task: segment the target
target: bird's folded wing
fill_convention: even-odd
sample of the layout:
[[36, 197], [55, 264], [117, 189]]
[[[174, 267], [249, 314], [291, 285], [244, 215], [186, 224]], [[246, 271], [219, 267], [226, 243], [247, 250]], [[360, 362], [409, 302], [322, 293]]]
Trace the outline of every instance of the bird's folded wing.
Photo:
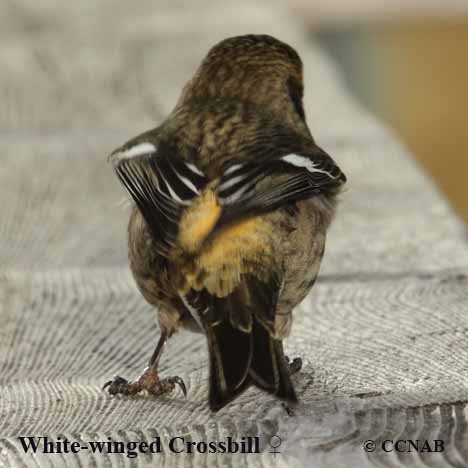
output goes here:
[[[306, 199], [316, 195], [336, 192], [346, 179], [331, 157], [317, 147], [314, 151], [304, 152], [300, 154], [291, 153], [280, 156], [268, 156], [252, 162], [232, 161], [222, 172], [216, 194], [221, 214], [216, 216], [209, 230], [215, 230], [244, 217], [262, 214], [294, 201]], [[156, 152], [141, 153], [136, 156], [121, 159], [114, 167], [119, 178], [134, 200], [156, 239], [156, 247], [161, 255], [168, 257], [171, 251], [177, 244], [182, 214], [202, 192], [209, 181], [202, 171], [193, 164]], [[197, 214], [191, 222], [196, 224], [204, 213], [200, 204], [196, 210]]]
[[315, 151], [302, 154], [287, 154], [259, 161], [244, 163], [240, 162], [231, 164], [224, 172], [218, 190], [218, 197], [223, 208], [223, 212], [218, 225], [225, 224], [243, 216], [259, 214], [270, 211], [290, 202], [309, 198], [316, 195], [336, 192], [347, 179], [330, 156], [318, 147]]
[[164, 155], [156, 154], [144, 154], [134, 158], [122, 159], [115, 167], [117, 175], [132, 197], [150, 228], [157, 242], [156, 246], [161, 254], [167, 257], [170, 251], [175, 245], [178, 233], [179, 224], [182, 213], [202, 191], [207, 182], [206, 176], [194, 165], [180, 160], [173, 160]]

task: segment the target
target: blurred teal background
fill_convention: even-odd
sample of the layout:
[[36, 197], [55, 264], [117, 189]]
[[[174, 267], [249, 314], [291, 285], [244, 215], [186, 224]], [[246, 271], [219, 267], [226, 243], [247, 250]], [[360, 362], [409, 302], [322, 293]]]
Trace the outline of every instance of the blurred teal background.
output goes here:
[[[310, 27], [313, 33], [333, 56], [343, 71], [342, 75], [355, 95], [373, 112], [395, 130], [449, 199], [460, 215], [468, 222], [468, 40], [468, 17], [464, 11], [448, 15], [448, 11], [428, 14], [422, 5], [420, 13], [413, 11], [406, 16], [404, 5], [398, 15], [383, 15], [353, 17], [352, 20], [311, 22]], [[446, 8], [450, 11], [450, 2], [446, 2]]]

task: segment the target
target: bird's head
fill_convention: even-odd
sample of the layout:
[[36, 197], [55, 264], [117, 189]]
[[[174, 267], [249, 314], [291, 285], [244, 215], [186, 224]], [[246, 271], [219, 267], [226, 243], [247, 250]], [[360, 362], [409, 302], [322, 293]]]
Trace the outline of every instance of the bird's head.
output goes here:
[[225, 39], [212, 48], [202, 62], [194, 77], [185, 87], [179, 103], [183, 103], [192, 98], [228, 98], [245, 100], [285, 114], [293, 114], [305, 123], [305, 118], [302, 101], [303, 91], [302, 62], [296, 51], [290, 46], [269, 35], [245, 35]]

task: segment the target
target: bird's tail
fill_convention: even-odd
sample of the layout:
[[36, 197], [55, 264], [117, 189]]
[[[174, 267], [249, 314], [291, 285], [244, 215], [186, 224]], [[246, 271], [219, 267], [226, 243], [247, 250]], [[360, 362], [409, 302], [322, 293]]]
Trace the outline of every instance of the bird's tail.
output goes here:
[[[267, 329], [248, 306], [239, 301], [234, 293], [225, 298], [217, 299], [212, 304], [212, 314], [219, 319], [207, 325], [206, 333], [208, 340], [210, 363], [209, 403], [212, 410], [217, 411], [234, 399], [252, 384], [278, 397], [294, 403], [298, 401], [291, 379], [281, 340], [273, 338]], [[239, 326], [238, 317], [250, 326]], [[237, 317], [234, 322], [230, 317]]]

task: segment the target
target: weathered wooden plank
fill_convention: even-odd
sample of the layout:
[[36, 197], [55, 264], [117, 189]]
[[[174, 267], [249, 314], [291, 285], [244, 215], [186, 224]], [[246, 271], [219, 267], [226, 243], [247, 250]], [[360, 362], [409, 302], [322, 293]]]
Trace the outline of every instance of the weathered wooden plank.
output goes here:
[[[180, 374], [188, 384], [190, 397], [185, 401], [178, 395], [158, 402], [151, 399], [125, 399], [111, 398], [100, 391], [99, 384], [113, 373], [134, 374], [144, 365], [157, 338], [154, 316], [136, 291], [128, 274], [120, 269], [80, 270], [30, 274], [18, 273], [4, 275], [1, 283], [4, 325], [0, 345], [2, 394], [0, 401], [0, 434], [10, 435], [30, 429], [69, 430], [126, 429], [138, 412], [146, 413], [138, 427], [165, 424], [178, 425], [190, 416], [192, 423], [207, 423], [211, 417], [206, 406], [206, 386], [207, 366], [203, 338], [189, 333], [180, 333], [172, 340], [162, 364], [162, 372]], [[365, 405], [377, 407], [425, 404], [437, 401], [459, 400], [468, 390], [468, 377], [465, 372], [468, 350], [463, 346], [468, 330], [466, 323], [466, 306], [468, 299], [468, 277], [464, 271], [443, 273], [430, 277], [318, 283], [315, 292], [296, 309], [293, 334], [287, 345], [289, 354], [304, 357], [304, 371], [297, 380], [299, 394], [305, 403], [349, 397], [358, 402], [357, 410], [363, 406], [361, 394], [376, 394]], [[252, 412], [253, 418], [279, 403], [267, 396], [258, 401], [258, 392], [248, 391], [244, 397], [213, 418]], [[100, 408], [91, 414], [78, 412], [72, 417], [65, 409], [71, 410], [74, 404]], [[29, 400], [28, 419], [21, 415]]]
[[[111, 374], [117, 372], [130, 376], [140, 371], [150, 353], [157, 332], [152, 315], [135, 290], [128, 274], [122, 270], [82, 270], [29, 274], [3, 274], [1, 285], [3, 327], [0, 343], [0, 434], [10, 438], [2, 444], [10, 460], [16, 457], [32, 467], [30, 458], [22, 453], [16, 436], [23, 434], [57, 435], [64, 433], [74, 439], [93, 438], [105, 441], [109, 434], [117, 440], [134, 440], [134, 431], [143, 431], [141, 440], [146, 440], [154, 429], [163, 434], [191, 433], [194, 438], [218, 439], [222, 434], [267, 436], [275, 430], [284, 439], [283, 452], [294, 456], [300, 446], [303, 458], [319, 450], [325, 467], [347, 455], [366, 460], [361, 444], [367, 439], [402, 438], [411, 427], [402, 426], [402, 419], [420, 418], [421, 424], [431, 427], [439, 420], [442, 407], [436, 405], [425, 409], [420, 406], [463, 400], [468, 392], [466, 336], [466, 304], [468, 300], [468, 272], [450, 272], [431, 277], [318, 283], [314, 294], [296, 310], [296, 323], [286, 349], [291, 356], [303, 355], [305, 368], [294, 378], [302, 402], [295, 418], [289, 417], [275, 399], [251, 390], [228, 408], [215, 415], [210, 414], [206, 402], [207, 365], [203, 338], [189, 333], [181, 333], [173, 339], [162, 362], [162, 373], [181, 375], [187, 383], [189, 395], [186, 401], [179, 393], [160, 400], [147, 397], [112, 398], [100, 390], [100, 385]], [[453, 439], [443, 434], [448, 444], [467, 440], [466, 424]], [[380, 452], [370, 456], [384, 462], [397, 456]], [[40, 454], [39, 459], [47, 460], [55, 466], [59, 459]], [[223, 459], [207, 458], [210, 465], [221, 466]], [[452, 408], [464, 422], [465, 411], [456, 406]], [[271, 462], [260, 459], [248, 459], [256, 466]], [[452, 430], [439, 424], [441, 432]]]

